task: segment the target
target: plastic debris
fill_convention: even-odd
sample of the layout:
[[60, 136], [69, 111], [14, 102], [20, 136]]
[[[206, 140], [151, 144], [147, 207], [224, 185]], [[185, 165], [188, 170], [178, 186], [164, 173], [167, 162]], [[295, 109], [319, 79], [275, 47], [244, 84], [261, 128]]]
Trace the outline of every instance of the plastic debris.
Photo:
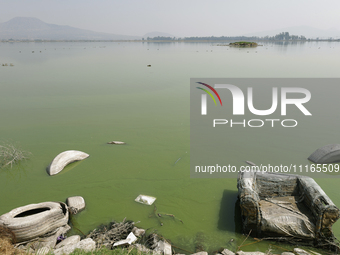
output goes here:
[[126, 239], [122, 240], [119, 241], [113, 244], [113, 246], [117, 246], [127, 244], [131, 244], [137, 240], [137, 238], [131, 231], [130, 233], [127, 237]]
[[113, 141], [106, 143], [109, 144], [113, 144], [120, 145], [124, 145], [127, 143], [120, 141]]
[[156, 199], [155, 197], [144, 195], [140, 195], [134, 200], [137, 202], [147, 205], [152, 205]]

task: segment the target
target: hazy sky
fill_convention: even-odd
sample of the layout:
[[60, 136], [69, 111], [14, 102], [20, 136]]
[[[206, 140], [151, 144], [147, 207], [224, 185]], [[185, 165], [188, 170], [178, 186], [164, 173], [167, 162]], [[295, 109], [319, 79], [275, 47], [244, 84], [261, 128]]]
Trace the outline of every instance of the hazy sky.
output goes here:
[[169, 33], [178, 36], [207, 36], [236, 35], [288, 27], [305, 25], [323, 29], [334, 28], [340, 30], [340, 0], [334, 0], [170, 0], [47, 0], [0, 0], [0, 22], [4, 22], [18, 16], [27, 17], [36, 17], [47, 23], [62, 25], [68, 25], [79, 28], [102, 32], [130, 35], [143, 35], [149, 32], [157, 31]]

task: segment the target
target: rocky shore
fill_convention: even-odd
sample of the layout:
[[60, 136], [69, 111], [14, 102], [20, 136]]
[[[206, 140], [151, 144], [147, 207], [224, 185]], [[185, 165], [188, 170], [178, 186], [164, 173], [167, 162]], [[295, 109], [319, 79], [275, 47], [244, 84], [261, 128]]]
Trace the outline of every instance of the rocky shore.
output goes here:
[[[17, 248], [21, 250], [26, 254], [47, 255], [45, 254], [66, 255], [71, 253], [78, 249], [84, 252], [91, 252], [104, 248], [111, 250], [118, 248], [125, 248], [129, 249], [134, 248], [143, 253], [157, 255], [170, 255], [174, 254], [181, 255], [185, 255], [180, 253], [176, 253], [172, 246], [170, 241], [155, 233], [147, 234], [145, 230], [136, 227], [134, 222], [125, 220], [122, 222], [112, 222], [106, 225], [102, 225], [93, 230], [88, 234], [81, 238], [79, 235], [74, 235], [67, 237], [62, 236], [58, 237], [56, 245], [52, 247], [51, 245], [43, 246], [47, 244], [38, 241], [30, 242], [24, 245], [16, 245]], [[269, 251], [265, 253], [260, 251], [246, 252], [241, 250], [234, 252], [228, 249], [222, 249], [217, 253], [213, 253], [216, 255], [258, 255], [279, 254], [277, 253], [272, 253]], [[299, 248], [295, 248], [290, 252], [282, 252], [281, 255], [321, 255], [320, 253], [304, 250]], [[192, 255], [208, 255], [207, 251], [201, 251], [196, 253], [192, 253]], [[176, 251], [178, 251], [177, 246]]]
[[[5, 214], [0, 216], [0, 253], [5, 242], [1, 242], [7, 240], [8, 245], [15, 251], [3, 254], [30, 254], [43, 255], [47, 254], [62, 255], [70, 254], [77, 249], [87, 252], [92, 252], [104, 248], [111, 250], [115, 249], [119, 247], [126, 248], [134, 248], [141, 252], [156, 255], [168, 255], [177, 254], [180, 249], [187, 254], [191, 252], [182, 249], [171, 244], [171, 242], [155, 232], [147, 234], [146, 230], [136, 227], [134, 221], [127, 221], [117, 222], [113, 221], [106, 225], [101, 225], [86, 235], [76, 235], [68, 236], [67, 233], [71, 228], [68, 224], [70, 215], [74, 215], [85, 209], [85, 200], [80, 196], [66, 198], [66, 203], [60, 202], [46, 202], [38, 204], [32, 204], [17, 208]], [[274, 254], [269, 251], [265, 253], [257, 251], [251, 252], [243, 252], [239, 246], [233, 251], [223, 248], [213, 254], [222, 255], [251, 255]], [[298, 254], [296, 255], [318, 255], [319, 253], [296, 248], [290, 252], [284, 252], [280, 255]], [[197, 255], [209, 255], [205, 250], [192, 254]], [[204, 250], [203, 246], [195, 250]]]

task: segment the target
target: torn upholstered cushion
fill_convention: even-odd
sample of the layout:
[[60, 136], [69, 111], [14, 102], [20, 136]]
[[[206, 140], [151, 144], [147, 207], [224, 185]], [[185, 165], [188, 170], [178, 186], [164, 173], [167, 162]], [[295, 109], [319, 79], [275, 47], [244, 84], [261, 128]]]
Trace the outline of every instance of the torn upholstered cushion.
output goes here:
[[299, 238], [306, 239], [315, 239], [315, 227], [312, 216], [310, 212], [303, 204], [298, 202], [297, 197], [293, 196], [287, 196], [285, 197], [281, 197], [267, 198], [264, 200], [260, 200], [261, 222], [261, 231], [263, 232], [275, 234], [277, 236], [283, 236]]

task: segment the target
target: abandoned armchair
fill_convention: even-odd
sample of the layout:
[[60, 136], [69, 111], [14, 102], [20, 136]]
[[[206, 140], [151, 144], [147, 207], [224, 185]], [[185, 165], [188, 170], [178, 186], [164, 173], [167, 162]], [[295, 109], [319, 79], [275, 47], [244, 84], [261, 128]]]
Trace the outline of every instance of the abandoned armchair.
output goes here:
[[317, 246], [321, 246], [334, 243], [335, 238], [331, 228], [340, 216], [339, 210], [321, 188], [312, 178], [305, 176], [283, 174], [255, 172], [244, 172], [239, 174], [238, 179], [238, 193], [241, 209], [243, 228], [244, 233], [259, 237], [272, 237], [281, 240], [290, 240], [299, 241]]

